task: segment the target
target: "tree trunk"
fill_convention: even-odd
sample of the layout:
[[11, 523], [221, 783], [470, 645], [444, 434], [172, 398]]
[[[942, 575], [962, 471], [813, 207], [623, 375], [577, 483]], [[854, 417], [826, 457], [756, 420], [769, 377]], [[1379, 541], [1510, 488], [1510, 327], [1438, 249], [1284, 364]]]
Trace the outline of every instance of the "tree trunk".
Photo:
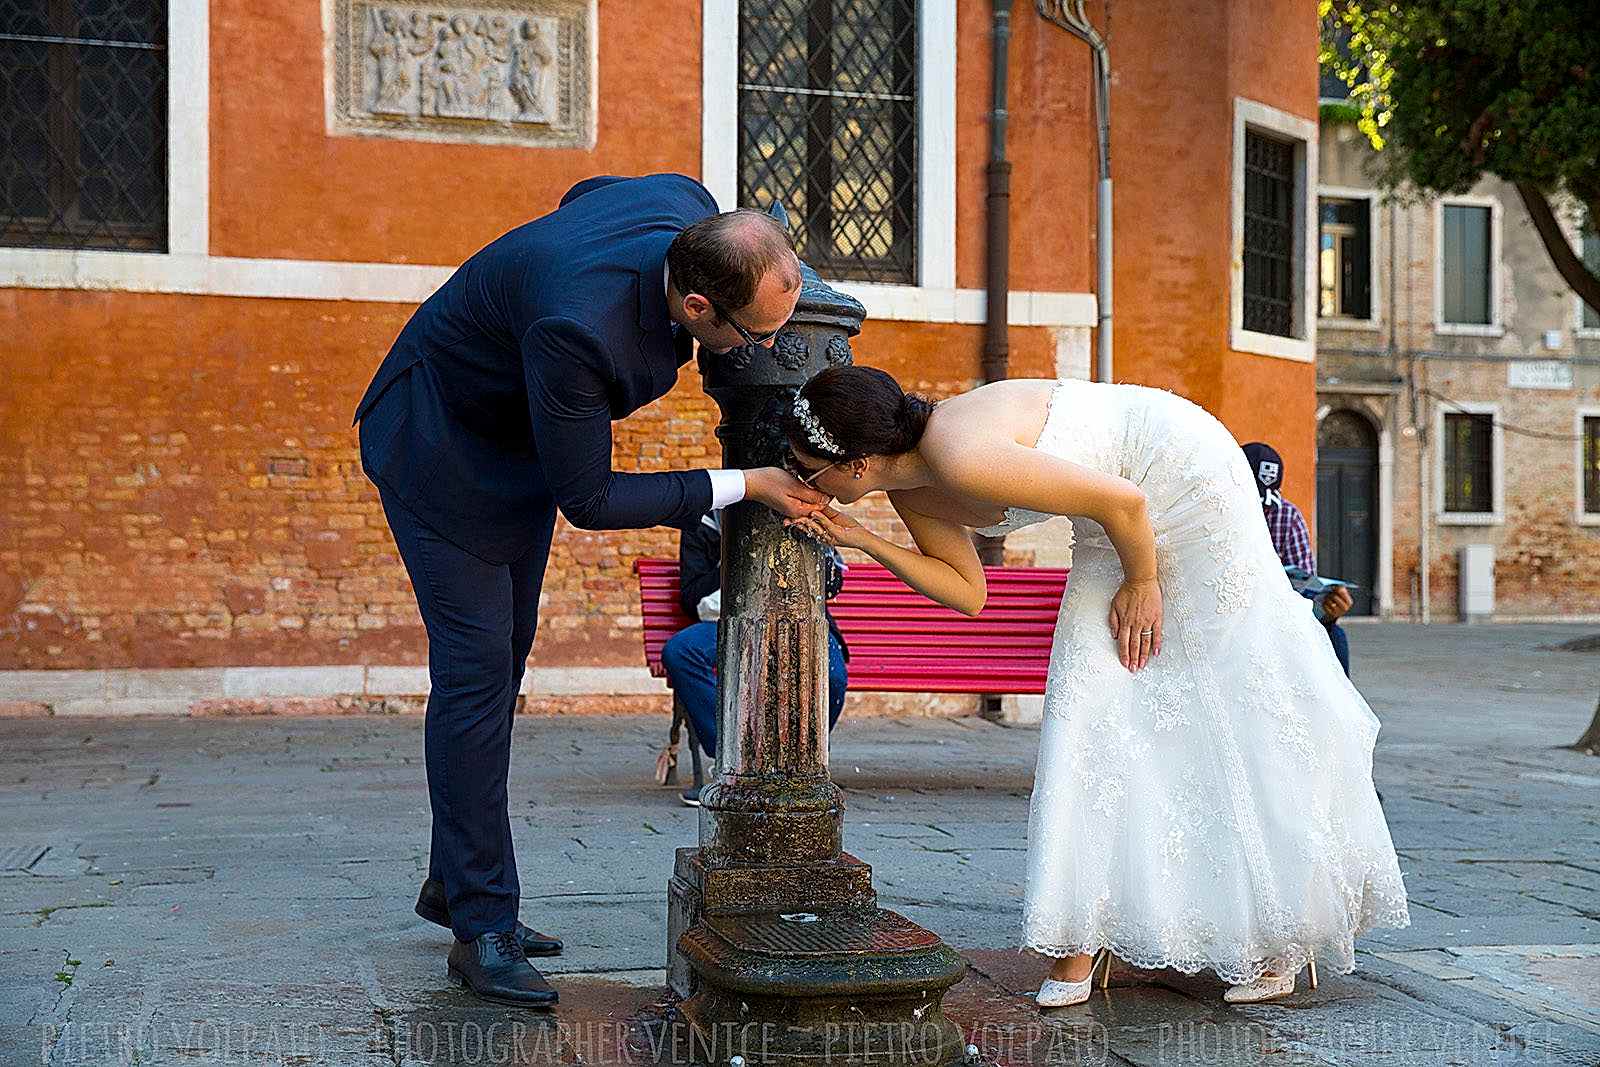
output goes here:
[[1553, 264], [1563, 279], [1583, 301], [1593, 308], [1600, 310], [1600, 278], [1588, 270], [1562, 230], [1543, 191], [1531, 183], [1519, 181], [1515, 184]]
[[[1529, 182], [1516, 182], [1516, 187], [1530, 215], [1553, 264], [1562, 277], [1584, 302], [1600, 311], [1600, 278], [1588, 270], [1562, 231], [1543, 191]], [[1589, 755], [1600, 755], [1600, 701], [1597, 701], [1595, 713], [1587, 729], [1572, 747]], [[1600, 216], [1595, 215], [1594, 204], [1587, 204], [1590, 224], [1600, 224]]]
[[1584, 734], [1573, 744], [1573, 748], [1588, 755], [1600, 755], [1600, 701], [1597, 701], [1595, 715]]

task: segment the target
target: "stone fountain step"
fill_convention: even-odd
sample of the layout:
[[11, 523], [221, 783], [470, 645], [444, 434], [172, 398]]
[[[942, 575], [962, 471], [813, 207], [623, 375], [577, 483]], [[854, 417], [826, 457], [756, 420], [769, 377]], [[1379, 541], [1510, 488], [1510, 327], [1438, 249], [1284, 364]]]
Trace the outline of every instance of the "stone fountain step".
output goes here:
[[950, 1064], [961, 1057], [965, 1048], [959, 1031], [944, 1015], [940, 1004], [946, 991], [966, 975], [967, 962], [935, 934], [896, 912], [874, 907], [854, 907], [814, 913], [751, 912], [705, 916], [680, 937], [677, 950], [697, 975], [696, 992], [679, 1006], [699, 1033], [712, 1035], [760, 1024], [759, 1042], [745, 1034], [746, 1059], [770, 1067], [826, 1062], [847, 1067]]

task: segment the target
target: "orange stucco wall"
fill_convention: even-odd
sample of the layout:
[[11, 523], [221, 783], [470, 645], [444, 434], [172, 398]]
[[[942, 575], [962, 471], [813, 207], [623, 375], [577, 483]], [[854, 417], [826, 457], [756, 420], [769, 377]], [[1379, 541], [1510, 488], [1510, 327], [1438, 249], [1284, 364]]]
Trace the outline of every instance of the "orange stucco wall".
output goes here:
[[1239, 440], [1268, 439], [1283, 454], [1287, 476], [1284, 491], [1301, 506], [1314, 530], [1315, 376], [1312, 364], [1239, 352], [1230, 349], [1231, 170], [1234, 97], [1245, 97], [1314, 121], [1317, 117], [1316, 6], [1312, 0], [1175, 0], [1169, 3], [1114, 6], [1113, 158], [1115, 190], [1115, 362], [1117, 379], [1170, 388], [1199, 402], [1223, 420]]
[[[1315, 370], [1313, 364], [1231, 352], [1224, 359], [1221, 373], [1227, 389], [1216, 411], [1242, 440], [1267, 439], [1278, 448], [1285, 462], [1285, 493], [1302, 508], [1315, 538]], [[1244, 0], [1224, 5], [1228, 19], [1230, 91], [1235, 95], [1254, 99], [1315, 122], [1318, 117], [1317, 20], [1314, 0], [1283, 3], [1272, 0]], [[1315, 197], [1316, 174], [1308, 177]]]
[[[1010, 281], [1017, 290], [1089, 291], [1092, 287], [1094, 266], [1092, 246], [1094, 148], [1087, 51], [1081, 43], [1035, 16], [1030, 2], [1013, 3], [1007, 86], [1008, 121], [1007, 155], [1012, 164], [1010, 225], [1012, 238]], [[986, 270], [986, 206], [992, 88], [991, 5], [980, 3], [958, 4], [957, 165], [957, 285], [982, 289]]]
[[[377, 496], [361, 471], [351, 411], [375, 363], [413, 308], [407, 305], [42, 290], [0, 290], [0, 493], [0, 668], [421, 663], [426, 646], [408, 581], [393, 548]], [[545, 586], [537, 664], [637, 664], [640, 653], [633, 559], [675, 551], [670, 530], [580, 532], [560, 525]], [[620, 469], [649, 471], [717, 463], [716, 411], [690, 371], [668, 396], [615, 426], [613, 463]], [[981, 327], [870, 322], [855, 345], [860, 355], [938, 397], [971, 387], [976, 376]], [[1018, 372], [1048, 375], [1054, 342], [1045, 329], [1016, 330]]]
[[211, 251], [220, 256], [454, 264], [510, 228], [550, 210], [567, 187], [595, 173], [700, 172], [700, 3], [696, 0], [601, 0], [599, 7], [599, 135], [594, 150], [437, 143], [328, 135], [324, 115], [322, 5], [315, 0], [213, 0], [212, 7], [211, 133]]
[[[318, 4], [242, 0], [212, 4], [211, 253], [226, 256], [447, 264], [459, 262], [498, 234], [548, 210], [567, 187], [594, 173], [700, 172], [700, 3], [695, 0], [602, 0], [599, 6], [600, 101], [597, 142], [593, 150], [446, 144], [327, 134], [322, 66], [323, 29]], [[1086, 81], [1088, 63], [1083, 46], [1017, 4], [1011, 49], [1009, 154], [1012, 160], [1012, 284], [1019, 289], [1087, 291], [1092, 284], [1092, 137]], [[986, 4], [960, 4], [958, 8], [957, 145], [958, 286], [981, 287], [984, 279], [986, 170], [991, 89], [990, 14]], [[263, 63], [262, 40], [274, 41], [271, 55], [304, 57], [304, 61]], [[639, 33], [644, 26], [673, 28], [671, 33]]]

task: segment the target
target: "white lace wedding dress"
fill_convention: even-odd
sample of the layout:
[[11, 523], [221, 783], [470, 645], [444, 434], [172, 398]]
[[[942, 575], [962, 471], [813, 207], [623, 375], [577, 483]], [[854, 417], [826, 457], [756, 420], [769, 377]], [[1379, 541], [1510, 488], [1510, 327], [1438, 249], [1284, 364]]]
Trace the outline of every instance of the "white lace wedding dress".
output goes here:
[[[1154, 531], [1165, 616], [1163, 653], [1139, 674], [1119, 664], [1107, 622], [1110, 600], [1123, 579], [1120, 562], [1101, 526], [1075, 516], [1072, 570], [1056, 628], [1031, 809], [1023, 945], [1057, 958], [1107, 947], [1139, 969], [1211, 970], [1228, 983], [1251, 982], [1265, 972], [1295, 974], [1311, 956], [1346, 973], [1353, 969], [1353, 939], [1371, 928], [1409, 924], [1404, 884], [1370, 772], [1378, 720], [1343, 673], [1309, 603], [1292, 590], [1272, 545], [1242, 450], [1219, 421], [1188, 400], [1154, 388], [1061, 380], [1036, 448], [1076, 463], [1127, 478], [1145, 490]], [[1012, 509], [998, 533], [1051, 517]]]

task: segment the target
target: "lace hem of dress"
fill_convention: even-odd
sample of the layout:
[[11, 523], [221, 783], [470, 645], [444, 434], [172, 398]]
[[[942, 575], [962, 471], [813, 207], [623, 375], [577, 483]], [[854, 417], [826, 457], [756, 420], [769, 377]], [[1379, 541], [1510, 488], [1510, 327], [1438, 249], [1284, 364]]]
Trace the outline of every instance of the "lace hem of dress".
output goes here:
[[1031, 917], [1024, 914], [1022, 948], [1056, 958], [1090, 954], [1106, 947], [1118, 960], [1138, 970], [1151, 971], [1173, 969], [1190, 976], [1209, 969], [1229, 985], [1253, 983], [1264, 974], [1296, 974], [1313, 958], [1343, 975], [1355, 971], [1354, 940], [1377, 928], [1402, 928], [1411, 925], [1404, 886], [1367, 882], [1364, 886], [1362, 907], [1352, 930], [1311, 934], [1307, 931], [1285, 931], [1252, 944], [1214, 944], [1203, 948], [1187, 937], [1183, 946], [1158, 944], [1160, 939], [1127, 923], [1100, 922], [1083, 938], [1068, 942], [1053, 942], [1030, 933]]

